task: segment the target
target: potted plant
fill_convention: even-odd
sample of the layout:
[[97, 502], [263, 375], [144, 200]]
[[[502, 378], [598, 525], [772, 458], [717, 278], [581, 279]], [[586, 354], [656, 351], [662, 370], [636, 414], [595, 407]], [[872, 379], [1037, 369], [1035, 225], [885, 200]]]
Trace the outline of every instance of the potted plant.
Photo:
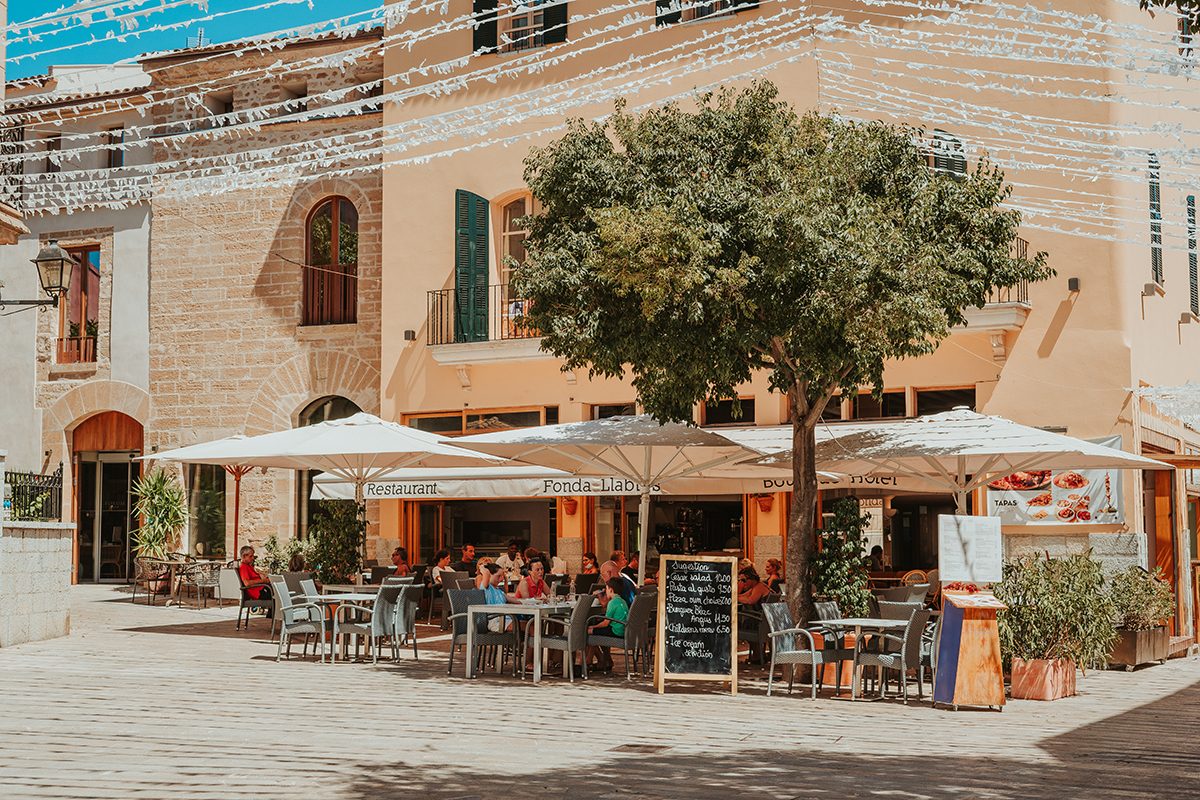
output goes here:
[[184, 490], [170, 475], [160, 468], [151, 470], [134, 484], [133, 491], [137, 498], [134, 509], [140, 520], [140, 527], [130, 536], [138, 557], [164, 559], [171, 550], [178, 548], [179, 534], [187, 524], [188, 514]]
[[1165, 581], [1160, 567], [1151, 573], [1141, 567], [1135, 566], [1113, 576], [1111, 583], [1111, 592], [1116, 614], [1117, 636], [1108, 660], [1110, 664], [1124, 665], [1128, 672], [1141, 664], [1166, 661], [1170, 641], [1168, 629], [1164, 622], [1174, 616], [1174, 595], [1169, 583]]
[[1011, 694], [1012, 698], [1050, 700], [1075, 694], [1075, 670], [1105, 663], [1115, 635], [1114, 606], [1101, 565], [1089, 552], [1059, 558], [1024, 556], [1004, 565], [1002, 582], [994, 587], [995, 595], [1009, 607], [998, 614], [1002, 658], [1011, 665]]
[[812, 580], [813, 594], [837, 602], [839, 610], [844, 617], [864, 617], [869, 615], [872, 596], [868, 588], [868, 574], [864, 563], [865, 547], [865, 532], [870, 524], [870, 515], [861, 515], [857, 499], [852, 496], [836, 500], [832, 505], [833, 517], [829, 525], [819, 531], [818, 548], [812, 557]]
[[308, 547], [309, 567], [316, 575], [321, 584], [344, 584], [351, 583], [362, 567], [362, 551], [365, 541], [365, 507], [348, 500], [317, 500], [312, 521], [308, 528]]

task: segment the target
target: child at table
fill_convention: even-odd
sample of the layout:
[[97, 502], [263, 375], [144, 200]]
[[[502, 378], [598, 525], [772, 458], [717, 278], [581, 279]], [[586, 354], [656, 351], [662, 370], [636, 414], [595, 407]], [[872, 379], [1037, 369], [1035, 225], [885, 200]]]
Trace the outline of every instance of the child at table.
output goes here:
[[[629, 605], [621, 595], [623, 589], [624, 578], [614, 577], [607, 580], [604, 585], [605, 619], [588, 628], [588, 634], [597, 633], [623, 638], [625, 631], [625, 621], [628, 617]], [[587, 656], [590, 662], [594, 661], [600, 671], [610, 672], [614, 665], [608, 648], [596, 646], [589, 646]]]

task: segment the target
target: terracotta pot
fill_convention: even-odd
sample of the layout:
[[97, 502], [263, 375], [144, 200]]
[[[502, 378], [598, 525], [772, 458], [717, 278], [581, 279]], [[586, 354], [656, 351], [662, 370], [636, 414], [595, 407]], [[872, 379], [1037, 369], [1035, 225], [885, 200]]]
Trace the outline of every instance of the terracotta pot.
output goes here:
[[766, 495], [764, 496], [759, 496], [756, 498], [761, 511], [765, 513], [770, 512], [773, 506], [774, 499], [773, 495]]
[[1051, 660], [1039, 659], [1027, 661], [1014, 657], [1012, 661], [1011, 684], [1011, 697], [1015, 699], [1050, 700], [1076, 695], [1075, 673], [1076, 665], [1072, 660], [1058, 659]]
[[1118, 629], [1118, 638], [1113, 647], [1109, 660], [1110, 665], [1122, 665], [1129, 671], [1141, 664], [1156, 662], [1164, 663], [1168, 656], [1169, 642], [1169, 632], [1165, 625], [1146, 630], [1136, 630]]
[[567, 515], [575, 515], [578, 505], [578, 501], [574, 499], [564, 499], [562, 503], [564, 511]]

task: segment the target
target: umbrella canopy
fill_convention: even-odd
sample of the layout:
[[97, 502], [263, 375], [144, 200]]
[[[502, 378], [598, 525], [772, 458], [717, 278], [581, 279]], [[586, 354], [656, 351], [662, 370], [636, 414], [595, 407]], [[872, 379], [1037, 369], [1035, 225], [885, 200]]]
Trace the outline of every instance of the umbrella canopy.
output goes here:
[[[560, 470], [575, 476], [615, 477], [630, 481], [629, 493], [641, 494], [639, 513], [639, 552], [645, 554], [650, 496], [656, 486], [678, 479], [703, 476], [706, 471], [763, 455], [762, 451], [740, 444], [716, 432], [678, 423], [662, 423], [648, 415], [610, 417], [604, 419], [477, 435], [454, 441], [459, 447]], [[643, 583], [645, 562], [639, 562], [638, 584]]]
[[[1052, 469], [1171, 469], [1170, 465], [1144, 457], [961, 408], [904, 421], [822, 426], [817, 429], [816, 463], [825, 471], [855, 474], [894, 474], [918, 480], [955, 494], [959, 513], [965, 513], [967, 493], [988, 481], [990, 475]], [[791, 464], [790, 450], [766, 456], [757, 463], [765, 466]]]

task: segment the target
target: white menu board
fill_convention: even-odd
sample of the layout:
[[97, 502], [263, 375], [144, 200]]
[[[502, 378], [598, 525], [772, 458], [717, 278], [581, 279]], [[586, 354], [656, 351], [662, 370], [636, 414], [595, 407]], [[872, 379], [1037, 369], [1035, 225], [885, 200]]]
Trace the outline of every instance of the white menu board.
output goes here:
[[978, 583], [992, 583], [1002, 580], [1001, 520], [997, 517], [938, 515], [939, 541], [939, 580], [944, 583], [960, 581]]

